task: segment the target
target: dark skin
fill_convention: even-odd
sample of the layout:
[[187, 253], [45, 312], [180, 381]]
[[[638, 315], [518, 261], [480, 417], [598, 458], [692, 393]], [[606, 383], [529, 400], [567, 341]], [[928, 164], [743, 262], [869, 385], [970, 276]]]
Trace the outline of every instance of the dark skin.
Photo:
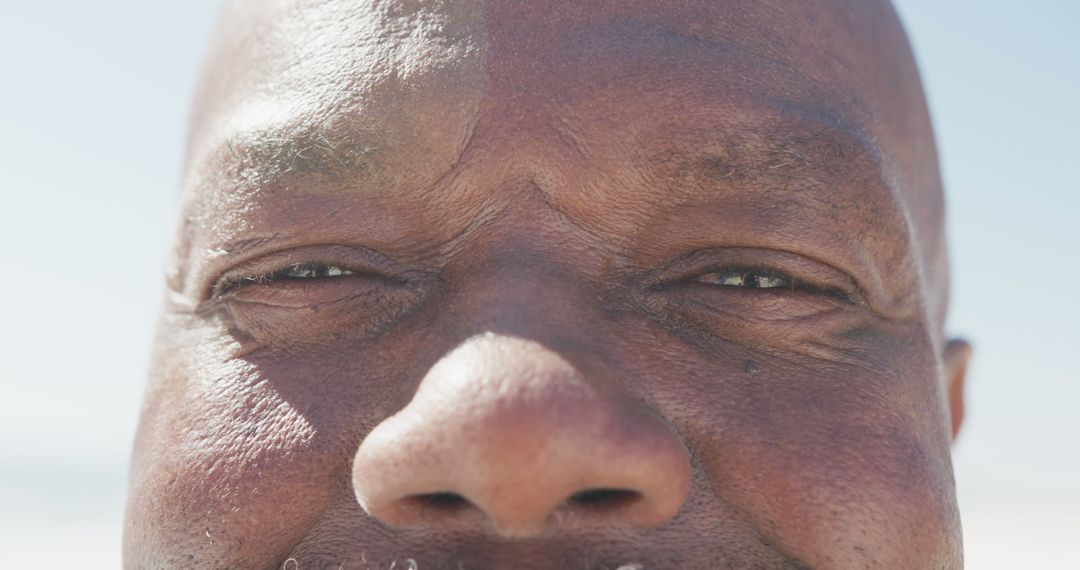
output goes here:
[[931, 128], [909, 47], [891, 5], [875, 1], [599, 2], [382, 4], [284, 1], [231, 3], [212, 48], [193, 114], [183, 217], [133, 461], [124, 550], [128, 568], [409, 568], [684, 568], [960, 568], [962, 556], [949, 446], [962, 418], [962, 383], [970, 349], [942, 335], [947, 285], [940, 183]]

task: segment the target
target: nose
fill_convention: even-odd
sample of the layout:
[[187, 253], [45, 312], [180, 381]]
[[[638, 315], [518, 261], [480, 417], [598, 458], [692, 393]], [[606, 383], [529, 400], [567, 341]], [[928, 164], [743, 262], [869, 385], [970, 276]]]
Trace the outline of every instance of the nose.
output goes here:
[[541, 535], [559, 526], [658, 527], [674, 517], [685, 501], [690, 484], [690, 460], [680, 438], [659, 417], [626, 398], [599, 388], [559, 355], [539, 343], [490, 333], [467, 341], [432, 366], [408, 406], [376, 427], [361, 443], [353, 463], [353, 486], [359, 502], [370, 515], [394, 526], [463, 527], [515, 538]]

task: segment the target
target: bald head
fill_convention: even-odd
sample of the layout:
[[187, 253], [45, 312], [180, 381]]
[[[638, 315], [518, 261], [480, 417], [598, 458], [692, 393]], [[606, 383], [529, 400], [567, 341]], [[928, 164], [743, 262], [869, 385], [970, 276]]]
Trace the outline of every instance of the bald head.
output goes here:
[[[357, 2], [343, 1], [231, 2], [212, 46], [194, 107], [188, 153], [184, 215], [155, 366], [133, 465], [127, 555], [131, 566], [183, 560], [187, 566], [270, 566], [416, 559], [422, 567], [533, 567], [640, 564], [646, 567], [958, 567], [960, 546], [948, 446], [958, 423], [966, 348], [942, 339], [947, 286], [941, 191], [932, 133], [916, 67], [897, 17], [888, 2]], [[226, 538], [206, 545], [202, 527]]]

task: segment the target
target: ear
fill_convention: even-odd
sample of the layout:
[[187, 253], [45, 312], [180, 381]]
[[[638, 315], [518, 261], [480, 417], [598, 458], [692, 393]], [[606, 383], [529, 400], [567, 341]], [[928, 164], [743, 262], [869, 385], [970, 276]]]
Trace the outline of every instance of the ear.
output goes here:
[[964, 387], [967, 368], [972, 355], [972, 348], [969, 343], [961, 339], [952, 339], [946, 345], [943, 357], [946, 386], [949, 399], [953, 442], [957, 438], [964, 416]]

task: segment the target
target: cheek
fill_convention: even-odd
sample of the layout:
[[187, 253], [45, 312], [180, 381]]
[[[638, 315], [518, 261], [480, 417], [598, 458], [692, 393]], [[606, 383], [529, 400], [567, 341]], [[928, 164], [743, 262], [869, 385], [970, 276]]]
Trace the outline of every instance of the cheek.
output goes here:
[[[411, 358], [404, 366], [394, 361], [395, 352], [375, 349], [371, 338], [350, 338], [286, 351], [263, 347], [235, 337], [223, 323], [182, 326], [184, 338], [174, 338], [157, 355], [159, 375], [148, 392], [133, 464], [125, 555], [147, 567], [163, 563], [168, 567], [273, 567], [325, 517], [328, 510], [348, 509], [347, 520], [363, 520], [351, 486], [351, 461], [360, 441], [372, 428], [403, 405], [412, 389], [408, 379], [425, 366], [422, 358]], [[424, 354], [422, 338], [382, 338], [383, 342], [411, 347], [406, 354]]]
[[[939, 567], [959, 550], [958, 521], [934, 359], [928, 345], [919, 342], [916, 331], [861, 330], [841, 340], [824, 339], [811, 350], [760, 350], [744, 345], [714, 343], [705, 350], [678, 348], [638, 356], [641, 366], [661, 381], [652, 383], [651, 396], [682, 433], [703, 468], [709, 492], [756, 527], [764, 540], [814, 567]], [[648, 362], [668, 362], [666, 371]]]
[[140, 429], [140, 441], [133, 470], [128, 532], [145, 539], [144, 551], [171, 567], [202, 567], [206, 565], [238, 567], [269, 567], [303, 536], [328, 502], [338, 470], [327, 459], [324, 442], [302, 408], [282, 396], [274, 387], [271, 373], [250, 362], [223, 358], [234, 347], [222, 346], [220, 352], [209, 348], [213, 342], [200, 343], [199, 367], [177, 362], [164, 364], [171, 369], [158, 381], [160, 388], [152, 389]]

